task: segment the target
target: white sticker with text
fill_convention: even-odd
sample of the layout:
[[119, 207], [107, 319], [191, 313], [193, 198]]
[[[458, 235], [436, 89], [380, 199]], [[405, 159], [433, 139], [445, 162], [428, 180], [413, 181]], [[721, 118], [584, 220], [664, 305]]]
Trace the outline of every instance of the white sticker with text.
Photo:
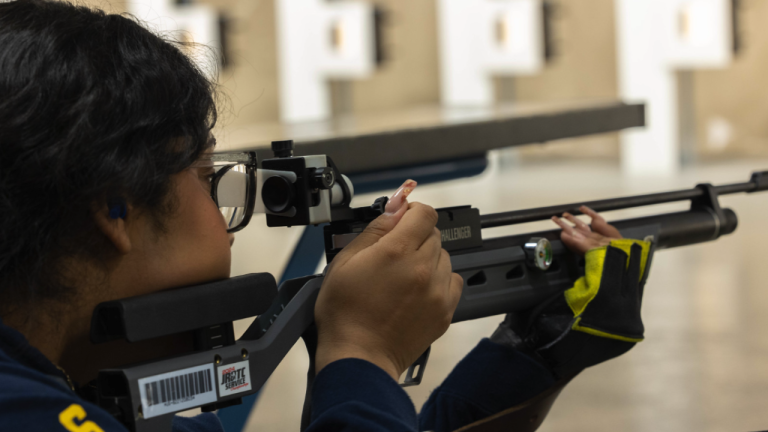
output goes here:
[[249, 370], [249, 361], [243, 361], [237, 363], [218, 366], [218, 373], [219, 397], [223, 397], [250, 390], [252, 389]]

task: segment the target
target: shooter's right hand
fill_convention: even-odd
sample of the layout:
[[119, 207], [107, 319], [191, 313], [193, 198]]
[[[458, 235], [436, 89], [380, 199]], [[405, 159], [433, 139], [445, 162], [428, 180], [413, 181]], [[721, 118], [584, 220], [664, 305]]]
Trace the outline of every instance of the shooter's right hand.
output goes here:
[[429, 346], [447, 330], [460, 297], [464, 280], [452, 271], [449, 254], [442, 248], [440, 233], [436, 228], [437, 214], [432, 207], [419, 203], [408, 203], [403, 199], [400, 208], [387, 207], [387, 213], [370, 223], [367, 229], [337, 255], [329, 267], [315, 307], [315, 318], [318, 329], [318, 346], [316, 354], [316, 369], [318, 373], [325, 366], [334, 361], [346, 358], [359, 358], [377, 365], [396, 380]]

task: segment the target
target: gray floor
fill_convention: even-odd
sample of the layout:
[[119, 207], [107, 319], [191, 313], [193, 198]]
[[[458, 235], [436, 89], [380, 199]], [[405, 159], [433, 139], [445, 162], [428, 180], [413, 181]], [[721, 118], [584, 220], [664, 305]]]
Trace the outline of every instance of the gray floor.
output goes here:
[[[768, 313], [768, 262], [766, 258], [768, 193], [725, 197], [721, 202], [738, 213], [741, 223], [735, 233], [716, 242], [660, 252], [655, 259], [647, 287], [643, 311], [647, 339], [623, 357], [586, 371], [567, 387], [540, 431], [671, 431], [768, 430]], [[508, 160], [478, 178], [419, 187], [412, 198], [437, 207], [472, 204], [484, 213], [690, 187], [700, 182], [724, 183], [746, 181], [752, 170], [768, 169], [768, 160], [733, 161], [689, 166], [676, 176], [660, 179], [624, 179], [616, 163], [585, 161], [571, 161], [523, 164]], [[256, 410], [250, 415], [248, 431], [298, 431], [307, 361], [302, 344], [297, 344], [266, 385]], [[234, 247], [233, 275], [249, 272], [270, 271], [279, 274], [300, 232], [296, 229], [267, 229], [260, 218], [239, 235]], [[454, 325], [434, 346], [423, 385], [407, 390], [418, 408], [462, 356], [481, 338], [491, 333], [499, 317]], [[649, 209], [607, 213], [608, 219], [680, 209], [685, 206], [672, 204]], [[484, 231], [486, 237], [549, 227], [549, 222]], [[369, 204], [375, 196], [356, 197], [356, 205]]]

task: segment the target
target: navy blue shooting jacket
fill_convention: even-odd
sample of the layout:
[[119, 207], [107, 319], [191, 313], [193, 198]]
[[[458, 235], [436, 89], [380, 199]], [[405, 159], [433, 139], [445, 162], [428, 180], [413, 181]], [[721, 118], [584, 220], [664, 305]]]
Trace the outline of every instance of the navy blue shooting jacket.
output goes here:
[[[327, 431], [451, 431], [519, 404], [552, 386], [556, 382], [547, 369], [519, 351], [483, 339], [455, 368], [442, 384], [431, 395], [418, 415], [409, 397], [394, 380], [381, 369], [369, 362], [357, 359], [343, 359], [330, 364], [319, 373], [314, 384], [312, 421], [308, 432]], [[25, 336], [0, 322], [0, 431], [51, 432], [127, 432], [126, 428], [106, 411], [80, 397], [67, 385], [67, 377], [39, 351], [28, 343]], [[193, 417], [174, 417], [173, 432], [220, 432], [224, 430], [215, 414], [206, 413]], [[300, 416], [301, 406], [285, 408], [294, 410]]]

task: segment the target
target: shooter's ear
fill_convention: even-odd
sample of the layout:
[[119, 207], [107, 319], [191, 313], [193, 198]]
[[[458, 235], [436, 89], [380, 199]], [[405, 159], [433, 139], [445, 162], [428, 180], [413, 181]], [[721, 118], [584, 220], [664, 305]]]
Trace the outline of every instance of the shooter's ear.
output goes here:
[[94, 206], [93, 217], [96, 225], [120, 254], [128, 254], [131, 250], [131, 241], [127, 231], [126, 220], [128, 210], [126, 202], [118, 198], [118, 200], [111, 200], [105, 205]]

